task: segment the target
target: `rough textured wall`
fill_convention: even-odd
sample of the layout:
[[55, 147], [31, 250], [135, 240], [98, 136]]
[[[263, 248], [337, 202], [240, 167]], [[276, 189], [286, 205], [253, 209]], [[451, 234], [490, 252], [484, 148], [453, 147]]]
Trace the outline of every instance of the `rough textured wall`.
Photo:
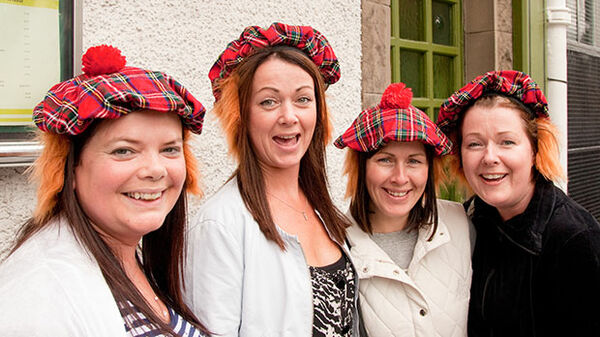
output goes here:
[[[361, 90], [361, 25], [360, 0], [305, 0], [295, 1], [273, 0], [223, 0], [219, 1], [205, 0], [167, 1], [161, 0], [131, 1], [104, 0], [84, 0], [83, 19], [83, 49], [99, 44], [111, 44], [120, 48], [131, 65], [167, 72], [186, 86], [208, 109], [203, 134], [194, 138], [195, 152], [200, 161], [206, 195], [210, 196], [228, 177], [234, 169], [234, 164], [227, 154], [226, 143], [216, 119], [211, 111], [213, 100], [207, 75], [209, 69], [228, 42], [238, 37], [244, 27], [251, 25], [267, 26], [276, 21], [287, 23], [314, 26], [328, 38], [340, 60], [342, 76], [340, 81], [327, 90], [328, 101], [335, 128], [334, 137], [347, 127], [360, 110]], [[0, 260], [5, 256], [16, 229], [30, 214], [34, 205], [34, 191], [21, 174], [23, 170], [0, 169]], [[343, 152], [329, 145], [328, 154], [328, 166], [331, 189], [336, 203], [345, 211], [346, 203], [342, 200], [346, 181], [341, 176]], [[190, 204], [192, 214], [203, 201], [193, 199]]]

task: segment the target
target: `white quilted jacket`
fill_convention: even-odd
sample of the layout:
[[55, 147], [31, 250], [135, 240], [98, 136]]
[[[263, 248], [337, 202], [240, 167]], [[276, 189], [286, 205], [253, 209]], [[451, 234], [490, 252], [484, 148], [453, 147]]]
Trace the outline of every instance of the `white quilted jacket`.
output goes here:
[[413, 257], [406, 272], [394, 263], [384, 251], [364, 232], [355, 224], [348, 229], [348, 237], [351, 247], [351, 255], [360, 278], [360, 303], [365, 327], [370, 337], [388, 337], [392, 336], [415, 337], [428, 337], [437, 336], [452, 337], [467, 336], [466, 328], [471, 279], [471, 249], [469, 237], [469, 224], [462, 205], [454, 202], [438, 200], [438, 229], [431, 241], [427, 241], [431, 233], [429, 228], [420, 230]]

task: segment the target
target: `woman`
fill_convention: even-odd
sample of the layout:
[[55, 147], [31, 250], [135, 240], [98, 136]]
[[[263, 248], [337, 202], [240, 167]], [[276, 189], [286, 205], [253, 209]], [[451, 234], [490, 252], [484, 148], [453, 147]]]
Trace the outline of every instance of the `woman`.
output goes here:
[[453, 166], [457, 176], [464, 177], [476, 196], [464, 204], [476, 230], [477, 236], [473, 256], [473, 276], [469, 317], [469, 336], [597, 336], [600, 330], [599, 316], [600, 290], [600, 226], [592, 216], [553, 184], [562, 176], [558, 156], [557, 132], [548, 115], [546, 99], [536, 83], [526, 74], [515, 71], [494, 71], [478, 77], [450, 97], [442, 106], [437, 123], [455, 139], [458, 151], [454, 156]]
[[275, 23], [266, 30], [256, 26], [246, 28], [239, 39], [230, 43], [209, 72], [216, 99], [215, 112], [220, 119], [228, 138], [230, 151], [239, 165], [229, 181], [204, 204], [188, 233], [189, 241], [185, 274], [187, 303], [212, 332], [224, 336], [357, 336], [356, 277], [344, 247], [346, 219], [334, 206], [328, 194], [325, 167], [325, 147], [330, 131], [324, 92], [327, 84], [335, 83], [339, 78], [339, 64], [325, 37], [311, 27]]
[[345, 165], [348, 182], [346, 195], [351, 197], [349, 214], [354, 224], [347, 231], [351, 248], [350, 252], [360, 278], [360, 300], [363, 322], [369, 336], [465, 336], [471, 274], [469, 228], [465, 212], [460, 204], [436, 199], [435, 183], [439, 157], [450, 152], [452, 143], [423, 112], [411, 105], [412, 91], [400, 82], [386, 88], [379, 104], [360, 113], [354, 122], [334, 143], [339, 148], [348, 147]]
[[54, 86], [33, 112], [34, 122], [41, 131], [44, 150], [34, 165], [34, 177], [38, 182], [38, 202], [34, 215], [21, 230], [11, 254], [0, 266], [0, 331], [6, 336], [204, 336], [208, 332], [183, 302], [180, 289], [183, 237], [186, 220], [186, 191], [198, 194], [196, 164], [188, 146], [189, 131], [200, 134], [205, 109], [185, 88], [164, 73], [125, 66], [125, 59], [115, 47], [103, 45], [90, 48], [82, 58], [84, 74]]

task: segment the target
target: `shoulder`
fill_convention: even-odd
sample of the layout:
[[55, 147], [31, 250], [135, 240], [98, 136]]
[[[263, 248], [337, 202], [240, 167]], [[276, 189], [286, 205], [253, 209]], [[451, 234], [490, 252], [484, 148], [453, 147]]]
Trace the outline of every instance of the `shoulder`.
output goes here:
[[553, 185], [554, 195], [554, 207], [551, 208], [549, 214], [540, 214], [540, 216], [547, 216], [546, 220], [546, 227], [544, 233], [545, 241], [553, 247], [553, 243], [559, 246], [574, 243], [586, 238], [595, 241], [600, 234], [600, 225], [596, 219], [591, 214], [575, 201], [558, 188]]
[[462, 204], [457, 202], [441, 199], [437, 199], [438, 216], [439, 220], [444, 222], [448, 225], [455, 226], [468, 226], [468, 221], [466, 213]]
[[[96, 262], [76, 241], [68, 226], [54, 223], [34, 235], [0, 265], [0, 313], [0, 326], [7, 327], [17, 335], [23, 332], [23, 324], [28, 324], [31, 328], [44, 327], [43, 335], [54, 332], [59, 335], [75, 335], [87, 332], [86, 322], [92, 322], [94, 316], [103, 318], [107, 330], [117, 331], [118, 311], [110, 290]], [[34, 335], [40, 331], [27, 330]]]
[[255, 223], [254, 219], [247, 209], [242, 199], [235, 179], [232, 179], [224, 185], [201, 206], [198, 213], [191, 221], [188, 231], [193, 240], [198, 240], [203, 238], [207, 239], [218, 236], [223, 238], [232, 237], [239, 241], [241, 240], [247, 230], [259, 226], [248, 226]]
[[214, 222], [219, 223], [232, 223], [239, 222], [239, 220], [249, 214], [241, 196], [235, 178], [226, 183], [201, 206], [197, 216], [194, 220], [194, 223]]

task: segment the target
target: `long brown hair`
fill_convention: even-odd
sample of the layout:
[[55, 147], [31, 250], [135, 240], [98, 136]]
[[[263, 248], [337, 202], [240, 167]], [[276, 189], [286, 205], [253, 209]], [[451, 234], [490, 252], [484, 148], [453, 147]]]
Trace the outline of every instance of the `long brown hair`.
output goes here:
[[[95, 258], [116, 302], [125, 306], [127, 311], [127, 300], [154, 325], [164, 333], [176, 335], [172, 328], [158, 317], [126, 274], [118, 258], [93, 227], [90, 220], [83, 210], [72, 187], [75, 179], [75, 170], [83, 147], [92, 136], [99, 122], [95, 122], [83, 133], [77, 136], [70, 136], [51, 134], [42, 134], [41, 139], [46, 148], [34, 166], [33, 177], [41, 180], [38, 189], [38, 206], [32, 218], [27, 221], [20, 231], [11, 254], [36, 233], [60, 217], [64, 218], [77, 239]], [[157, 295], [168, 306], [197, 328], [207, 334], [211, 334], [199, 321], [184, 302], [180, 286], [183, 279], [182, 265], [184, 258], [184, 232], [186, 224], [187, 201], [187, 191], [194, 193], [201, 193], [197, 186], [198, 174], [189, 170], [195, 170], [196, 165], [187, 142], [190, 133], [184, 129], [184, 143], [183, 148], [188, 174], [181, 193], [172, 210], [168, 213], [162, 226], [156, 231], [146, 234], [142, 239], [141, 255], [137, 258], [150, 284]], [[126, 315], [125, 323], [129, 328], [134, 328], [131, 315]], [[49, 181], [41, 176], [57, 177], [58, 183]], [[135, 308], [130, 313], [135, 313]]]
[[266, 196], [264, 177], [250, 139], [248, 126], [251, 94], [254, 75], [258, 67], [270, 58], [276, 58], [300, 67], [312, 77], [315, 87], [315, 94], [317, 106], [317, 121], [311, 142], [300, 163], [299, 185], [313, 208], [318, 211], [330, 235], [339, 242], [343, 242], [345, 238], [345, 228], [349, 225], [346, 219], [333, 204], [329, 194], [325, 163], [326, 159], [325, 146], [330, 141], [331, 129], [325, 98], [326, 85], [316, 65], [299, 49], [286, 46], [277, 46], [259, 49], [245, 59], [229, 77], [218, 84], [222, 96], [215, 104], [214, 111], [219, 118], [227, 136], [230, 152], [238, 162], [238, 166], [232, 177], [236, 177], [239, 190], [245, 204], [267, 239], [276, 242], [282, 250], [285, 250], [285, 245], [274, 224]]
[[[377, 150], [369, 152], [359, 152], [349, 148], [346, 156], [344, 172], [348, 178], [348, 186], [346, 192], [346, 197], [351, 197], [350, 212], [359, 227], [365, 232], [371, 234], [373, 233], [373, 227], [368, 216], [373, 212], [370, 208], [371, 200], [367, 187], [366, 180], [366, 166], [367, 160], [374, 156], [383, 147]], [[428, 175], [424, 192], [409, 213], [406, 230], [410, 230], [424, 228], [428, 226], [433, 226], [429, 240], [431, 240], [437, 230], [438, 222], [436, 196], [436, 182], [437, 176], [436, 171], [439, 171], [440, 164], [434, 154], [434, 149], [425, 144], [425, 149], [428, 166]]]

